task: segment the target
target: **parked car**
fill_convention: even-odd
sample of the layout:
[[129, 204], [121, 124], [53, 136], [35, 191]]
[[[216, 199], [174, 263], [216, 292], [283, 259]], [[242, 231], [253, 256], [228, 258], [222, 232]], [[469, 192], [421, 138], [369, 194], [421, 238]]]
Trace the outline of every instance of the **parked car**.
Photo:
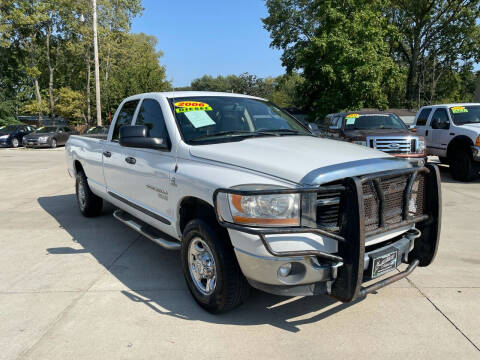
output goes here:
[[0, 147], [11, 147], [16, 148], [22, 144], [22, 138], [26, 135], [33, 131], [32, 127], [27, 125], [23, 125], [7, 125], [0, 128]]
[[330, 138], [347, 141], [357, 144], [380, 150], [394, 156], [405, 158], [416, 165], [423, 166], [426, 161], [425, 139], [411, 131], [397, 115], [391, 112], [374, 111], [354, 111], [331, 114], [328, 115], [324, 122], [324, 135]]
[[108, 134], [108, 130], [109, 128], [105, 126], [95, 126], [90, 128], [82, 135], [84, 136], [98, 138], [106, 139], [106, 138]]
[[[234, 308], [245, 300], [250, 286], [272, 293], [294, 296], [326, 294], [345, 302], [362, 297], [407, 276], [418, 266], [428, 266], [434, 258], [439, 244], [440, 218], [440, 180], [438, 168], [431, 164], [421, 167], [412, 166], [410, 162], [367, 147], [316, 137], [301, 123], [266, 100], [244, 95], [208, 92], [168, 92], [135, 95], [124, 100], [117, 109], [106, 140], [79, 136], [70, 137], [65, 150], [68, 172], [75, 180], [77, 203], [81, 213], [87, 217], [101, 215], [103, 199], [117, 207], [114, 217], [167, 250], [181, 250], [181, 262], [188, 287], [196, 302], [208, 311], [216, 313]], [[376, 278], [395, 270], [402, 263], [408, 263], [406, 269], [380, 281]], [[366, 286], [364, 281], [378, 280]]]
[[429, 106], [425, 106], [419, 109], [414, 121], [414, 125], [418, 134], [423, 135], [426, 139], [428, 155], [437, 155], [442, 163], [449, 164], [452, 177], [457, 180], [464, 181], [470, 181], [477, 177], [480, 170], [480, 104], [474, 103], [455, 103]]
[[62, 125], [63, 126], [44, 126], [39, 128], [35, 131], [24, 137], [23, 138], [23, 145], [26, 147], [46, 147], [55, 148], [61, 145], [65, 145], [65, 144], [70, 136], [71, 135], [76, 133], [70, 128]]

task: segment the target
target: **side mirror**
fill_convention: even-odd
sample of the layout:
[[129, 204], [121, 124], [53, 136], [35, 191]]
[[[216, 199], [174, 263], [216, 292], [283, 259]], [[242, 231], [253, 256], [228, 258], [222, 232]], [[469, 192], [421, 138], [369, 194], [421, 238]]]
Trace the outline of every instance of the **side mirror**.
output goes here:
[[121, 126], [119, 133], [119, 144], [124, 147], [145, 148], [164, 150], [168, 149], [168, 145], [163, 138], [157, 138], [147, 137], [148, 130], [146, 126], [140, 125], [134, 126]]
[[319, 133], [319, 128], [317, 124], [313, 123], [308, 123], [308, 125], [307, 125], [309, 129], [314, 135], [318, 135]]

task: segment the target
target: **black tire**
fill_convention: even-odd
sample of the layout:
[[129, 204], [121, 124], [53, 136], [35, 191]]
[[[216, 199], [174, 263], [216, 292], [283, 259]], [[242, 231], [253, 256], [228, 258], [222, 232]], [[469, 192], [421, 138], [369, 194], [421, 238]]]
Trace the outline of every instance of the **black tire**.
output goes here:
[[446, 157], [439, 157], [439, 159], [440, 163], [448, 165], [449, 161], [448, 163], [448, 158]]
[[467, 150], [463, 149], [457, 149], [459, 150], [454, 150], [453, 154], [449, 158], [450, 170], [452, 177], [456, 180], [466, 182], [472, 181], [476, 177], [478, 172], [478, 168], [476, 164], [475, 164], [471, 155]]
[[13, 138], [12, 141], [12, 147], [14, 148], [18, 148], [18, 147], [20, 143], [18, 139], [17, 138]]
[[79, 171], [76, 176], [76, 193], [77, 203], [81, 213], [86, 217], [93, 217], [98, 216], [101, 214], [103, 206], [103, 199], [95, 195], [91, 190], [88, 185], [86, 176], [83, 171]]
[[54, 149], [57, 147], [57, 143], [56, 139], [52, 139], [50, 145], [51, 148]]
[[[196, 302], [204, 309], [211, 313], [221, 313], [235, 308], [242, 304], [248, 296], [250, 287], [239, 266], [231, 244], [226, 231], [217, 224], [208, 223], [200, 219], [196, 219], [189, 222], [184, 229], [183, 236], [181, 254], [182, 266], [185, 278], [189, 289]], [[207, 244], [212, 253], [215, 263], [215, 270], [216, 278], [214, 290], [211, 294], [206, 295], [199, 290], [195, 284], [191, 274], [189, 263], [189, 249], [192, 241], [200, 239]]]

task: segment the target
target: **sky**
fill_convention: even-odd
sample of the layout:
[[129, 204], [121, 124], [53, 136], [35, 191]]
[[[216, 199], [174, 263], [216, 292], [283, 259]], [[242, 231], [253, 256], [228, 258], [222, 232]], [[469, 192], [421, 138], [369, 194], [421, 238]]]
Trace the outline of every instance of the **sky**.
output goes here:
[[165, 54], [160, 60], [161, 64], [166, 66], [168, 80], [172, 81], [174, 86], [188, 86], [192, 80], [207, 74], [214, 76], [233, 74], [238, 75], [246, 71], [259, 77], [276, 76], [284, 73], [280, 60], [281, 52], [269, 47], [270, 41], [269, 34], [264, 28], [260, 18], [268, 16], [264, 0], [222, 0], [192, 1], [143, 0], [144, 13], [133, 20], [132, 31], [136, 33], [143, 32], [149, 35], [154, 35], [158, 38], [157, 50], [161, 50]]

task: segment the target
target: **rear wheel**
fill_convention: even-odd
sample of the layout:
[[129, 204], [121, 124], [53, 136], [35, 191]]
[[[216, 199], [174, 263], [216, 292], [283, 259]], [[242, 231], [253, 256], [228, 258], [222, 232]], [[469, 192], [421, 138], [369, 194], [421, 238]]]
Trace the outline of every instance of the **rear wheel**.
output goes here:
[[198, 304], [208, 312], [217, 313], [228, 311], [242, 304], [249, 294], [249, 285], [242, 273], [229, 240], [228, 235], [219, 225], [208, 223], [202, 220], [194, 219], [187, 224], [184, 231], [181, 254], [183, 271], [189, 290]]
[[452, 177], [456, 180], [462, 181], [466, 182], [471, 181], [475, 178], [478, 172], [478, 167], [474, 162], [471, 155], [467, 150], [463, 149], [457, 149], [459, 150], [454, 150], [453, 154], [449, 158], [450, 169]]
[[99, 197], [94, 194], [89, 187], [85, 173], [81, 171], [76, 174], [76, 193], [77, 201], [80, 211], [84, 216], [89, 217], [94, 217], [100, 215], [102, 211], [103, 205], [103, 200]]

